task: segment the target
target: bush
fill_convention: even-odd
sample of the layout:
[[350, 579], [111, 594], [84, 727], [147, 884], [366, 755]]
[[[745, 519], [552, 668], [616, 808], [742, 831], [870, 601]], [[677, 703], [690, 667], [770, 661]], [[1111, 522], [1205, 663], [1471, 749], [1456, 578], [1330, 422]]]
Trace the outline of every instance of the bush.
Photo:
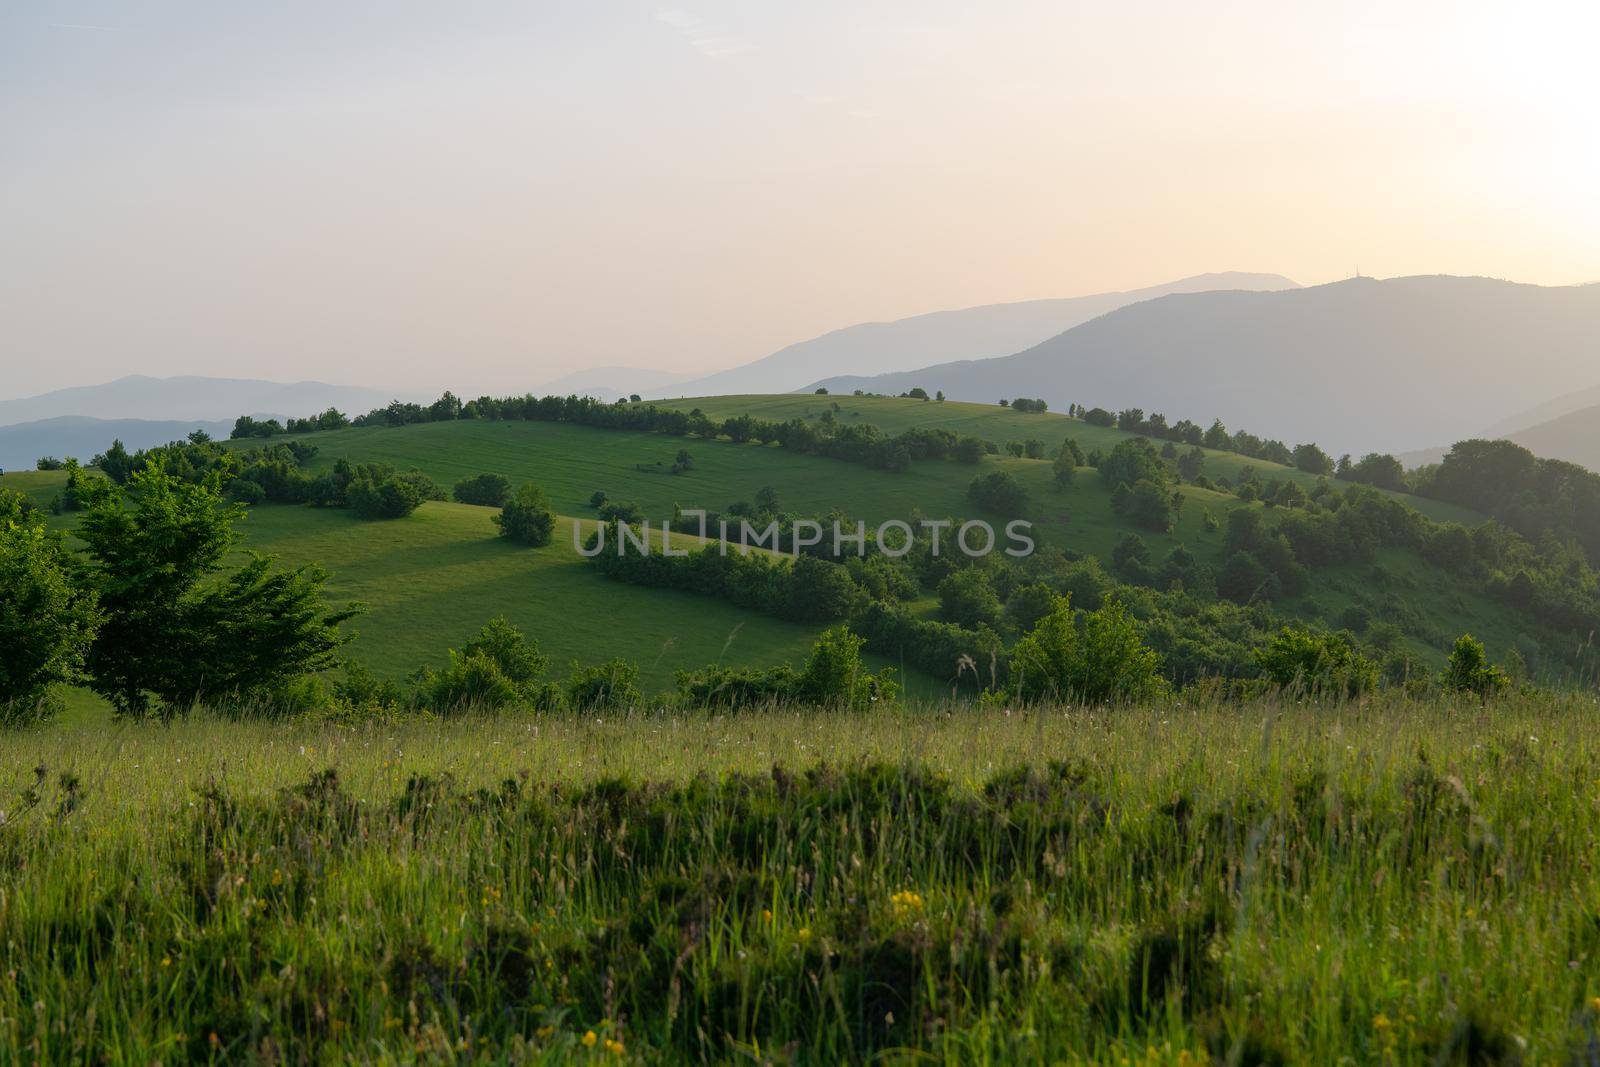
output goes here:
[[77, 678], [99, 622], [94, 594], [82, 588], [72, 577], [73, 560], [59, 535], [48, 534], [41, 526], [0, 518], [0, 726], [25, 726], [41, 720], [56, 710], [52, 687]]
[[939, 583], [938, 590], [940, 605], [940, 618], [967, 629], [976, 629], [981, 626], [996, 627], [999, 622], [1002, 606], [985, 573], [973, 566], [956, 571]]
[[1458, 692], [1471, 692], [1483, 698], [1501, 693], [1508, 688], [1510, 680], [1504, 671], [1490, 663], [1484, 644], [1470, 635], [1462, 635], [1455, 643], [1447, 666], [1440, 681], [1446, 689]]
[[229, 484], [227, 494], [228, 499], [247, 506], [254, 506], [263, 503], [267, 500], [267, 491], [261, 484], [253, 480], [238, 478]]
[[522, 544], [538, 547], [549, 545], [556, 518], [549, 508], [543, 491], [530, 482], [520, 487], [512, 497], [504, 503], [501, 513], [493, 519], [502, 536]]
[[1118, 599], [1108, 599], [1099, 610], [1085, 615], [1081, 632], [1067, 598], [1056, 599], [1052, 611], [1012, 649], [1010, 664], [1011, 692], [1021, 700], [1075, 699], [1090, 703], [1128, 702], [1157, 697], [1166, 688], [1160, 673], [1160, 656], [1143, 644], [1140, 628]]
[[1297, 625], [1283, 628], [1265, 648], [1256, 650], [1257, 664], [1263, 676], [1281, 689], [1300, 689], [1315, 694], [1339, 697], [1356, 697], [1378, 686], [1378, 669], [1376, 663], [1361, 654], [1348, 635], [1313, 631]]
[[1027, 506], [1027, 497], [1025, 492], [1010, 473], [1003, 471], [996, 471], [976, 478], [969, 487], [968, 496], [981, 510], [1009, 518], [1020, 515]]
[[478, 506], [501, 507], [512, 492], [509, 480], [500, 474], [484, 473], [459, 482], [453, 487], [452, 496], [457, 502]]
[[422, 487], [412, 480], [392, 474], [379, 478], [359, 474], [343, 492], [347, 507], [359, 517], [374, 520], [381, 518], [404, 518], [422, 506]]
[[574, 660], [571, 665], [571, 675], [566, 687], [566, 700], [574, 710], [591, 711], [629, 708], [642, 703], [642, 695], [638, 686], [639, 667], [618, 657], [602, 663], [583, 667]]

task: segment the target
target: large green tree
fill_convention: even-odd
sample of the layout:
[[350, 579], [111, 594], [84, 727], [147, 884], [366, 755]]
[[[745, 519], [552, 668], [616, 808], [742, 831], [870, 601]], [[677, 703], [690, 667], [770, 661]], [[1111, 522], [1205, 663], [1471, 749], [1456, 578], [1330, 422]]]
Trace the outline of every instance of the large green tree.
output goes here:
[[223, 503], [217, 479], [180, 483], [158, 465], [134, 473], [127, 488], [96, 503], [80, 524], [105, 620], [86, 658], [91, 687], [112, 702], [119, 715], [142, 717], [156, 710], [166, 719], [196, 703], [268, 700], [289, 681], [335, 665], [337, 649], [347, 640], [338, 627], [358, 610], [326, 611], [320, 594], [327, 575], [315, 566], [279, 571], [268, 558], [254, 554], [243, 567], [224, 576], [224, 561], [238, 538], [233, 526], [243, 510]]
[[23, 725], [46, 717], [56, 706], [51, 691], [56, 684], [76, 679], [99, 618], [93, 595], [74, 576], [73, 559], [58, 535], [50, 534], [19, 509], [12, 515], [0, 514], [0, 724]]

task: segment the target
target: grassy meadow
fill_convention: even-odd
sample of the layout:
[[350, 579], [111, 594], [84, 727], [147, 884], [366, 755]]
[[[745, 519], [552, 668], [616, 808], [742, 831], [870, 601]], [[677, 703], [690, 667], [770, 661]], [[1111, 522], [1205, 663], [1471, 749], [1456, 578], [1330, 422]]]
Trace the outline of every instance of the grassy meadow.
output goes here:
[[65, 727], [1, 736], [0, 1062], [524, 1063], [577, 1062], [1589, 1063], [1600, 1045], [1599, 735], [1593, 698], [1543, 696], [1499, 703], [1233, 706], [890, 711], [864, 716], [781, 709], [764, 715], [406, 719], [350, 725], [227, 723], [198, 715], [172, 726]]

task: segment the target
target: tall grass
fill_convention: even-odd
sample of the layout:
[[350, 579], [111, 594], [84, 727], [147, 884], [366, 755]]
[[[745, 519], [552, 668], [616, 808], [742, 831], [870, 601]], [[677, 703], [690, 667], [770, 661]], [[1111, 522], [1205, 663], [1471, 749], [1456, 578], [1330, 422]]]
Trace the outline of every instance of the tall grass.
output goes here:
[[0, 1062], [213, 1062], [868, 1061], [1190, 1063], [1597, 1062], [1600, 997], [1600, 719], [1592, 699], [1546, 697], [1493, 705], [1243, 706], [823, 714], [795, 708], [756, 716], [563, 717], [330, 726], [229, 724], [198, 716], [170, 728], [52, 729], [0, 737]]

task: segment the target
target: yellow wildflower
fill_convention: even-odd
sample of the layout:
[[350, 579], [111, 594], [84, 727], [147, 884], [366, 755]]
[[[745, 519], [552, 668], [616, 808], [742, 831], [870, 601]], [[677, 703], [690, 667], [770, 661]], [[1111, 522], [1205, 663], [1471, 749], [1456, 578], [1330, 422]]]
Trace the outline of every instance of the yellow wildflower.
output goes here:
[[582, 1038], [581, 1042], [584, 1047], [593, 1047], [596, 1043], [598, 1039], [596, 1033], [592, 1030], [588, 1030]]

